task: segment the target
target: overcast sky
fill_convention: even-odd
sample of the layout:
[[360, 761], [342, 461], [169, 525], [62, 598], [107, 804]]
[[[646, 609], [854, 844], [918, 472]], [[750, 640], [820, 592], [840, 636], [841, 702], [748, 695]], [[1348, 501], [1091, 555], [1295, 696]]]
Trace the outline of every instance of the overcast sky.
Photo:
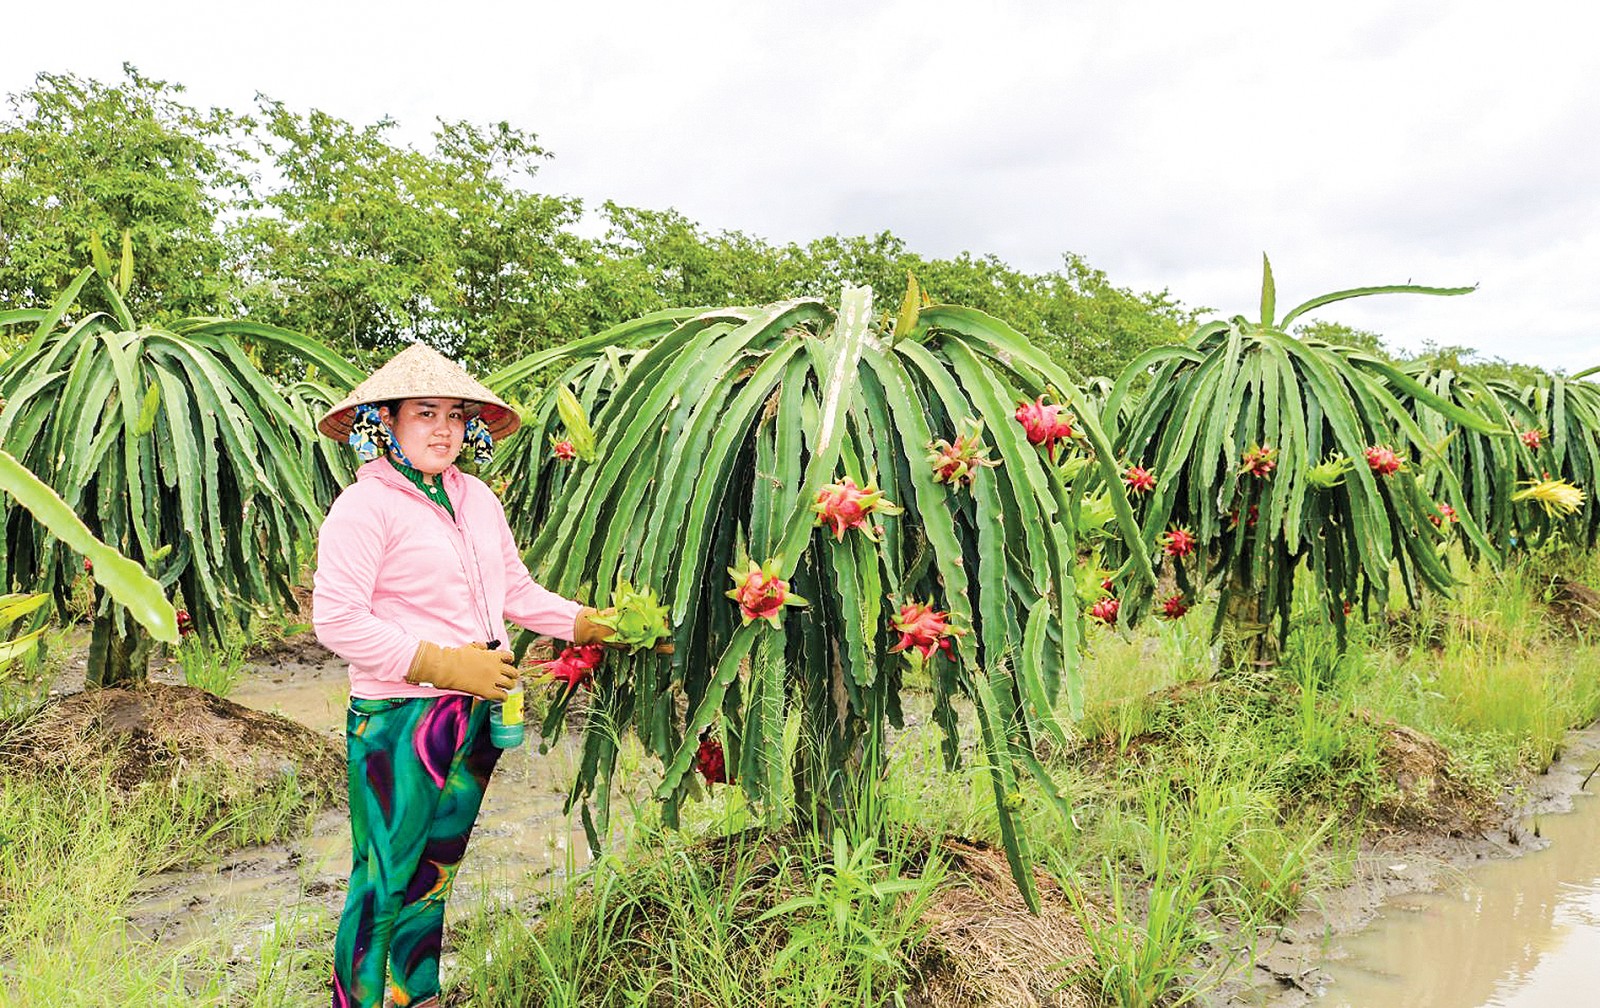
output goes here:
[[1393, 347], [1416, 350], [1425, 341], [1474, 347], [1485, 355], [1573, 371], [1600, 365], [1600, 11], [1594, 2], [1083, 2], [623, 2], [533, 3], [280, 1], [265, 7], [154, 0], [142, 4], [81, 2], [65, 7], [0, 0], [0, 92], [18, 92], [41, 70], [116, 80], [124, 59], [151, 76], [186, 84], [193, 103], [249, 110], [255, 92], [364, 123], [389, 114], [421, 141], [437, 117], [509, 122], [532, 132], [554, 156], [536, 179], [539, 190], [680, 212], [711, 230], [739, 230], [777, 243], [890, 230], [927, 257], [987, 252], [1030, 272], [1056, 268], [1063, 252], [1078, 252], [1122, 287], [1168, 291], [1185, 304], [1256, 315], [1262, 251], [1271, 254], [1282, 308], [1333, 289], [1395, 282], [1479, 286], [1462, 298], [1389, 297], [1336, 306], [1317, 315], [1383, 333]]

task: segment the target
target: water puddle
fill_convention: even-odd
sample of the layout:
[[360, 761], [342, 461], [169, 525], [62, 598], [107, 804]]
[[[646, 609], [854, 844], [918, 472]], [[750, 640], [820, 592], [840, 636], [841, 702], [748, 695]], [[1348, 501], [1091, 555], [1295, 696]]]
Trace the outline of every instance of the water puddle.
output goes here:
[[1366, 929], [1332, 941], [1323, 970], [1333, 980], [1312, 1004], [1318, 1008], [1522, 1008], [1600, 1003], [1596, 965], [1600, 958], [1600, 799], [1591, 792], [1600, 787], [1600, 774], [1590, 784], [1590, 792], [1576, 792], [1576, 785], [1600, 758], [1600, 736], [1593, 727], [1573, 737], [1577, 751], [1562, 762], [1566, 773], [1575, 775], [1571, 812], [1543, 815], [1524, 824], [1529, 837], [1536, 829], [1549, 846], [1512, 860], [1487, 862], [1452, 877], [1440, 891], [1393, 898]]

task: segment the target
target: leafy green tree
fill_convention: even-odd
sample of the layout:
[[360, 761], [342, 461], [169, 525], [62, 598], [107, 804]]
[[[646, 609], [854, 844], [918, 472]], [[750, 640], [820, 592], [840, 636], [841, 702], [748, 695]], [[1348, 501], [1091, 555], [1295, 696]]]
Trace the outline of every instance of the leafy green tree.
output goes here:
[[[1055, 387], [1082, 419], [1073, 429], [1095, 447], [1100, 476], [1114, 487], [1106, 502], [1133, 543], [1130, 572], [1150, 571], [1106, 441], [1064, 371], [1010, 327], [974, 309], [904, 304], [892, 330], [872, 316], [868, 289], [854, 288], [837, 311], [812, 298], [760, 307], [661, 313], [511, 366], [490, 380], [505, 387], [544, 367], [559, 369], [551, 389], [527, 410], [528, 425], [495, 465], [512, 476], [505, 502], [541, 582], [603, 605], [618, 579], [654, 587], [670, 607], [676, 650], [670, 657], [648, 652], [606, 663], [596, 672], [575, 801], [593, 796], [602, 837], [618, 727], [630, 724], [667, 769], [658, 791], [670, 823], [691, 784], [690, 764], [721, 723], [727, 766], [752, 800], [777, 813], [789, 794], [801, 823], [824, 830], [868, 795], [886, 766], [886, 729], [900, 723], [899, 693], [910, 652], [930, 680], [950, 762], [959, 756], [958, 697], [973, 702], [1005, 847], [1019, 886], [1034, 900], [1019, 781], [1031, 776], [1060, 810], [1066, 803], [1036, 758], [1037, 744], [1066, 741], [1055, 711], [1060, 691], [1079, 703], [1078, 513], [1085, 469], [1059, 467], [1054, 425], [1048, 452], [1017, 419], [1018, 405]], [[553, 458], [547, 444], [575, 414], [562, 395], [575, 396], [596, 436], [593, 460]], [[784, 730], [798, 716], [804, 738], [785, 766]], [[570, 689], [545, 724], [558, 729]], [[781, 604], [790, 593], [806, 599], [804, 608]], [[876, 509], [875, 489], [896, 507]]]
[[360, 127], [318, 111], [297, 114], [279, 101], [262, 100], [260, 142], [282, 181], [262, 196], [263, 212], [247, 215], [228, 234], [249, 281], [242, 297], [252, 316], [300, 332], [356, 357], [419, 340], [469, 362], [501, 362], [577, 334], [592, 321], [574, 292], [582, 290], [579, 263], [589, 254], [588, 245], [567, 230], [581, 210], [576, 200], [528, 193], [517, 182], [532, 176], [546, 154], [533, 137], [502, 122], [485, 126], [441, 120], [429, 151], [398, 145], [391, 139], [393, 120]]
[[[289, 585], [321, 513], [295, 450], [316, 436], [254, 365], [236, 335], [276, 345], [328, 371], [348, 377], [351, 365], [291, 332], [211, 318], [182, 319], [165, 327], [138, 323], [114, 285], [88, 268], [34, 322], [33, 335], [0, 366], [0, 445], [52, 487], [95, 536], [149, 572], [163, 589], [179, 591], [199, 631], [217, 640], [224, 612], [248, 625], [252, 604], [292, 603]], [[86, 570], [84, 545], [43, 528], [20, 508], [6, 514], [4, 582], [53, 593], [64, 610], [69, 584]], [[87, 682], [106, 687], [143, 678], [149, 636], [110, 594], [91, 553], [88, 568], [97, 578]], [[93, 282], [110, 310], [68, 319], [85, 285]]]
[[67, 74], [39, 74], [32, 89], [7, 96], [9, 112], [0, 122], [0, 305], [21, 306], [46, 303], [91, 259], [95, 242], [114, 249], [125, 231], [138, 252], [143, 284], [127, 294], [130, 307], [144, 316], [169, 317], [215, 313], [230, 302], [234, 284], [216, 225], [219, 215], [247, 192], [239, 137], [248, 124], [225, 109], [199, 110], [183, 102], [183, 87], [146, 77], [125, 63], [122, 81], [107, 84]]
[[609, 324], [668, 308], [721, 304], [762, 304], [778, 300], [801, 281], [800, 266], [794, 258], [756, 238], [737, 232], [708, 233], [674, 210], [657, 211], [628, 207], [609, 201], [603, 207], [609, 226], [606, 238], [594, 248], [602, 267], [634, 287], [635, 294], [609, 306], [624, 312]]

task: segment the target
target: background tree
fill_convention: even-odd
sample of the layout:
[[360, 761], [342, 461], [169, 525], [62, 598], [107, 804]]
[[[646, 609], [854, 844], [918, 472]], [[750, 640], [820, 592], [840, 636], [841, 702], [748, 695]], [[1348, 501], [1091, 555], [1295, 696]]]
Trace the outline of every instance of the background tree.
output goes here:
[[66, 74], [39, 74], [32, 89], [8, 96], [9, 115], [0, 120], [0, 306], [25, 307], [49, 302], [91, 258], [91, 243], [96, 239], [113, 250], [126, 230], [139, 254], [142, 283], [126, 297], [131, 309], [144, 316], [164, 318], [216, 313], [228, 304], [234, 286], [216, 223], [221, 212], [247, 193], [241, 135], [249, 124], [224, 109], [199, 110], [182, 101], [183, 87], [143, 76], [125, 63], [122, 81], [107, 84]]
[[297, 114], [278, 101], [262, 101], [259, 140], [282, 181], [262, 197], [263, 212], [250, 214], [231, 228], [228, 235], [248, 281], [242, 299], [253, 317], [306, 334], [353, 357], [421, 341], [473, 365], [506, 360], [563, 340], [594, 321], [581, 299], [579, 262], [589, 254], [587, 245], [567, 230], [581, 211], [577, 200], [530, 193], [516, 183], [532, 176], [545, 153], [532, 136], [502, 123], [485, 126], [441, 120], [430, 151], [401, 146], [391, 141], [394, 121], [357, 126], [318, 111]]

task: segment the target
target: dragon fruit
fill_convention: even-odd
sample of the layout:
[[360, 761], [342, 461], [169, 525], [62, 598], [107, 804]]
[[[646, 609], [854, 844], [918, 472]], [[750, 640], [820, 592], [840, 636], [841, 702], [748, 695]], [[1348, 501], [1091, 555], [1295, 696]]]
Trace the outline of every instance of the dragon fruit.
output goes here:
[[774, 556], [761, 566], [751, 560], [747, 561], [747, 569], [741, 572], [733, 566], [727, 569], [736, 586], [724, 594], [738, 603], [744, 625], [758, 619], [768, 620], [775, 628], [780, 626], [781, 609], [785, 606], [806, 606], [807, 600], [790, 592], [788, 582], [778, 576], [781, 559]]
[[577, 452], [571, 440], [567, 439], [558, 439], [551, 435], [552, 456], [563, 461], [573, 461], [578, 457]]
[[895, 615], [891, 616], [891, 625], [900, 635], [898, 642], [888, 649], [892, 653], [914, 649], [920, 660], [926, 660], [937, 647], [954, 660], [954, 639], [964, 635], [967, 630], [949, 625], [949, 613], [933, 609], [930, 603], [913, 603], [902, 604]]
[[725, 756], [721, 742], [708, 729], [699, 736], [700, 742], [694, 757], [693, 768], [703, 776], [707, 785], [727, 783]]
[[1197, 547], [1197, 539], [1190, 530], [1180, 527], [1175, 527], [1159, 537], [1158, 541], [1166, 555], [1174, 557], [1184, 557], [1193, 554]]
[[587, 684], [592, 675], [592, 670], [600, 664], [604, 655], [604, 646], [599, 644], [571, 645], [565, 648], [557, 658], [535, 665], [535, 671], [546, 674], [570, 688]]
[[1523, 443], [1529, 450], [1537, 452], [1542, 447], [1543, 434], [1542, 430], [1535, 428], [1523, 432], [1519, 435]]
[[1258, 445], [1246, 451], [1242, 458], [1241, 465], [1242, 472], [1260, 479], [1266, 479], [1276, 467], [1276, 449], [1270, 447]]
[[[1251, 504], [1248, 510], [1247, 517], [1247, 526], [1253, 527], [1258, 523], [1259, 517], [1259, 505]], [[1228, 527], [1230, 530], [1238, 528], [1239, 523], [1239, 513], [1238, 509], [1232, 509], [1228, 515]]]
[[1441, 527], [1447, 523], [1458, 523], [1460, 519], [1455, 509], [1447, 503], [1437, 501], [1436, 508], [1439, 513], [1428, 515], [1429, 521], [1437, 527]]
[[812, 508], [818, 515], [816, 524], [831, 526], [838, 542], [849, 528], [860, 528], [871, 540], [880, 541], [881, 535], [877, 527], [868, 522], [869, 516], [876, 513], [899, 514], [904, 509], [883, 498], [883, 492], [872, 486], [861, 488], [849, 477], [844, 477], [839, 483], [829, 484], [820, 491]]
[[180, 637], [189, 635], [193, 633], [195, 628], [191, 617], [187, 610], [182, 608], [175, 610], [176, 624]]
[[670, 637], [669, 619], [670, 607], [661, 604], [654, 589], [647, 586], [635, 587], [625, 579], [619, 579], [611, 598], [611, 605], [615, 612], [610, 614], [598, 613], [592, 617], [593, 622], [612, 631], [607, 640], [615, 645], [621, 645], [632, 651], [656, 647], [660, 641]]
[[1176, 593], [1163, 600], [1161, 607], [1161, 617], [1167, 619], [1178, 619], [1183, 617], [1187, 612], [1189, 608], [1182, 593]]
[[1377, 445], [1366, 448], [1364, 454], [1371, 470], [1377, 475], [1386, 477], [1398, 471], [1403, 463], [1403, 459], [1399, 456], [1387, 445]]
[[1073, 426], [1074, 416], [1060, 404], [1046, 404], [1042, 394], [1036, 401], [1020, 403], [1015, 413], [1015, 419], [1023, 426], [1028, 442], [1044, 446], [1051, 461], [1055, 461], [1055, 448], [1059, 441], [1072, 438], [1075, 432]]
[[955, 487], [970, 486], [974, 478], [983, 467], [999, 467], [1000, 461], [987, 459], [988, 448], [981, 445], [982, 422], [968, 417], [961, 425], [966, 433], [959, 433], [954, 442], [941, 439], [931, 443], [929, 447], [934, 450], [926, 458], [934, 470], [934, 482], [946, 482]]
[[1140, 494], [1148, 493], [1154, 490], [1156, 485], [1155, 477], [1148, 470], [1136, 465], [1130, 465], [1123, 478], [1129, 492]]
[[1106, 598], [1098, 601], [1090, 608], [1089, 613], [1090, 617], [1107, 624], [1114, 624], [1117, 620], [1121, 602], [1115, 598]]

